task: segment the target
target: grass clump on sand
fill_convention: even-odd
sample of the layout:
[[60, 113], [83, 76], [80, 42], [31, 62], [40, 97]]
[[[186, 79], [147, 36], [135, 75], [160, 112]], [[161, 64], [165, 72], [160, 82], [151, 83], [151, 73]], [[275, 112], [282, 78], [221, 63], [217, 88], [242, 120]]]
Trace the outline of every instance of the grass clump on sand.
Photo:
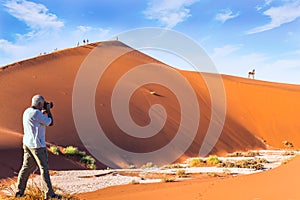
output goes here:
[[283, 141], [283, 143], [284, 147], [288, 148], [292, 148], [295, 146], [291, 143], [293, 142], [286, 141]]
[[185, 170], [177, 170], [176, 172], [176, 176], [179, 178], [183, 178], [188, 177], [188, 175]]
[[258, 153], [260, 152], [251, 151], [247, 151], [249, 152], [236, 152], [229, 154], [228, 153], [228, 157], [253, 157], [261, 155]]
[[62, 151], [64, 155], [68, 156], [77, 155], [78, 155], [78, 151], [79, 152], [77, 147], [69, 146], [65, 148], [64, 147]]
[[162, 167], [160, 168], [163, 169], [170, 169], [181, 168], [183, 167], [179, 164], [171, 164], [169, 165], [165, 165]]
[[63, 155], [70, 158], [70, 157], [74, 157], [80, 161], [81, 163], [85, 164], [86, 167], [90, 169], [96, 169], [95, 160], [92, 156], [87, 155], [85, 151], [79, 151], [77, 147], [71, 146], [69, 146], [65, 147], [65, 148], [52, 145], [49, 149], [50, 152], [56, 155]]
[[221, 162], [217, 156], [215, 155], [211, 155], [206, 159], [206, 163], [209, 165], [214, 166], [220, 163]]
[[286, 152], [282, 153], [282, 156], [294, 156], [295, 154], [295, 152], [293, 151], [284, 151]]
[[[24, 197], [21, 197], [15, 198], [15, 186], [11, 184], [12, 185], [1, 184], [0, 188], [1, 190], [6, 192], [8, 196], [6, 197], [1, 197], [0, 195], [0, 200], [44, 200], [44, 194], [40, 188], [38, 187], [36, 183], [30, 183], [32, 184], [27, 184], [27, 188]], [[79, 198], [74, 195], [67, 193], [56, 187], [53, 187], [54, 191], [54, 192], [60, 194], [63, 198], [61, 199], [70, 200], [79, 200]]]
[[214, 166], [218, 165], [221, 161], [219, 159], [216, 155], [210, 155], [208, 158], [204, 159], [203, 159], [199, 157], [197, 157], [189, 159], [188, 163], [189, 167], [201, 167], [209, 165], [210, 166]]
[[96, 169], [95, 160], [93, 157], [85, 155], [86, 156], [81, 157], [80, 163], [81, 162], [83, 163], [86, 164], [87, 167], [91, 169]]
[[237, 168], [246, 168], [258, 170], [262, 170], [264, 168], [264, 164], [269, 162], [265, 159], [261, 158], [257, 159], [240, 160], [232, 162], [228, 161], [219, 163], [219, 167]]
[[59, 150], [57, 146], [50, 146], [49, 151], [54, 154], [57, 155], [59, 155]]
[[141, 169], [146, 169], [153, 168], [157, 168], [157, 165], [156, 165], [151, 162], [149, 162], [141, 166]]
[[175, 182], [175, 178], [173, 177], [167, 176], [169, 175], [164, 174], [163, 179], [162, 177], [161, 182], [167, 183], [171, 182]]
[[195, 157], [197, 158], [191, 158], [188, 163], [189, 167], [197, 167], [204, 166], [205, 165], [205, 161], [199, 157]]

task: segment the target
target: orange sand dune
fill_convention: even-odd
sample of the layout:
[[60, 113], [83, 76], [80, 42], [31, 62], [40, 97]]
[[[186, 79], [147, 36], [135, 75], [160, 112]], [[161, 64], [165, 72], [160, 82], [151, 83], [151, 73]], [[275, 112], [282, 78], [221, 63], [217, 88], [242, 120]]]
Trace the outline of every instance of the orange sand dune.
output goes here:
[[130, 199], [142, 199], [146, 200], [157, 199], [176, 199], [180, 200], [185, 199], [214, 200], [224, 199], [237, 200], [252, 200], [256, 199], [263, 200], [286, 200], [291, 199], [295, 200], [300, 199], [300, 194], [298, 190], [300, 175], [299, 167], [300, 163], [300, 158], [298, 157], [289, 163], [272, 170], [250, 175], [246, 175], [222, 179], [218, 178], [204, 178], [182, 182], [168, 183], [161, 183], [137, 185], [128, 185], [112, 187], [90, 193], [80, 194], [79, 197], [84, 200], [90, 199], [117, 200], [121, 199], [125, 200]]
[[[0, 154], [6, 158], [6, 164], [0, 164], [0, 177], [10, 176], [19, 169], [21, 162], [22, 113], [30, 103], [31, 98], [33, 94], [39, 93], [45, 96], [47, 100], [54, 102], [53, 113], [56, 125], [48, 128], [47, 141], [51, 143], [64, 146], [73, 145], [85, 149], [77, 133], [72, 113], [72, 96], [74, 82], [81, 65], [91, 51], [96, 48], [102, 52], [97, 58], [97, 62], [102, 63], [108, 62], [112, 54], [128, 50], [132, 51], [124, 54], [112, 62], [101, 78], [96, 89], [95, 102], [95, 108], [98, 120], [109, 139], [121, 148], [137, 153], [154, 151], [169, 143], [175, 136], [179, 126], [181, 113], [178, 101], [175, 94], [167, 88], [157, 84], [150, 83], [137, 88], [130, 100], [130, 113], [133, 121], [141, 126], [147, 125], [150, 121], [148, 114], [149, 108], [154, 104], [162, 104], [167, 114], [167, 120], [162, 130], [157, 134], [151, 137], [137, 139], [124, 133], [116, 124], [112, 115], [111, 106], [112, 91], [119, 78], [130, 70], [140, 65], [150, 63], [162, 63], [137, 51], [133, 51], [127, 46], [117, 41], [108, 41], [59, 51], [20, 62], [4, 67], [0, 72], [0, 139]], [[287, 140], [291, 142], [298, 148], [300, 144], [300, 136], [298, 132], [300, 126], [297, 120], [300, 116], [300, 86], [259, 81], [223, 75], [223, 79], [226, 95], [226, 117], [223, 131], [216, 145], [212, 150], [210, 154], [221, 154], [238, 150], [259, 149], [266, 149], [266, 144], [276, 147], [282, 147], [282, 141]], [[200, 110], [199, 128], [193, 142], [179, 160], [192, 156], [197, 156], [210, 123], [210, 119], [212, 114], [210, 94], [204, 80], [208, 78], [212, 80], [218, 77], [212, 74], [189, 72], [178, 70], [191, 84], [196, 94]], [[51, 168], [59, 169], [76, 168], [73, 164], [68, 161], [64, 162], [58, 161], [54, 157], [49, 160]], [[114, 160], [116, 165], [121, 166], [127, 165], [126, 160]], [[125, 88], [136, 84], [129, 81], [124, 84]], [[194, 122], [191, 114], [187, 113], [190, 123]], [[84, 122], [89, 123], [90, 118], [85, 118]], [[108, 149], [105, 153], [114, 156]], [[184, 134], [188, 137], [190, 133], [187, 130]], [[148, 68], [143, 76], [147, 78]], [[99, 160], [97, 166], [103, 167]], [[155, 91], [156, 95], [151, 94], [150, 91]], [[212, 109], [218, 110], [218, 105]], [[83, 94], [81, 98], [85, 98], [83, 90]], [[123, 99], [123, 95], [117, 98]], [[189, 125], [183, 128], [189, 129]], [[88, 76], [86, 82], [90, 81]]]

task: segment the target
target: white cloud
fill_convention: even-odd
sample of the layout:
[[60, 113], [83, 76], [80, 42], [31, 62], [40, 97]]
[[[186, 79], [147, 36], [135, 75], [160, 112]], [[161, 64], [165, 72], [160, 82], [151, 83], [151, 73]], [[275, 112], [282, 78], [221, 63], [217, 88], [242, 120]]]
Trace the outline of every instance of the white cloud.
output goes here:
[[93, 29], [92, 28], [91, 26], [90, 26], [78, 26], [77, 29], [78, 30], [82, 32], [88, 32]]
[[[300, 84], [299, 76], [300, 72], [300, 59], [294, 58], [278, 59], [265, 54], [257, 53], [248, 53], [250, 54], [234, 55], [230, 55], [222, 57], [215, 57], [213, 60], [219, 72], [219, 73], [232, 75], [234, 76], [238, 76], [246, 78], [248, 77], [248, 72], [255, 68], [256, 74], [255, 78], [261, 80], [288, 83]], [[299, 51], [295, 51], [294, 53], [299, 53]]]
[[300, 2], [298, 1], [293, 1], [295, 2], [290, 2], [278, 7], [272, 7], [264, 12], [264, 15], [269, 16], [271, 20], [272, 21], [267, 24], [259, 27], [257, 27], [246, 32], [248, 34], [252, 34], [261, 32], [273, 29], [279, 27], [284, 24], [289, 23], [295, 20], [300, 17]]
[[[263, 54], [257, 53], [251, 53], [239, 55], [236, 52], [235, 54], [231, 53], [224, 56], [220, 56], [212, 55], [213, 61], [215, 64], [217, 68], [220, 73], [232, 75], [236, 76], [247, 77], [249, 71], [253, 69], [258, 69], [258, 71], [261, 71], [259, 70], [267, 64], [265, 64], [269, 59], [270, 58]], [[236, 49], [232, 47], [223, 47], [224, 50], [229, 49]], [[241, 47], [242, 45], [235, 47]], [[216, 50], [214, 53], [215, 54]]]
[[262, 5], [258, 5], [256, 6], [256, 10], [259, 11], [265, 7], [269, 6], [272, 2], [274, 0], [265, 0], [264, 4]]
[[214, 48], [214, 51], [212, 55], [212, 58], [215, 58], [224, 57], [240, 49], [242, 45], [227, 45], [222, 47], [216, 48]]
[[175, 27], [178, 23], [180, 23], [184, 21], [189, 17], [191, 16], [190, 11], [191, 10], [187, 8], [199, 0], [149, 0], [148, 5], [147, 9], [143, 12], [148, 19], [157, 20], [159, 23], [167, 28], [171, 28]]
[[2, 64], [3, 65], [10, 63], [14, 60], [16, 60], [21, 56], [22, 58], [22, 52], [26, 53], [27, 52], [28, 54], [28, 49], [25, 47], [20, 45], [14, 44], [6, 40], [2, 39], [0, 39], [0, 68]]
[[73, 31], [73, 35], [76, 35], [77, 38], [82, 39], [89, 39], [89, 41], [99, 41], [104, 39], [104, 38], [108, 39], [109, 34], [111, 30], [109, 29], [105, 29], [97, 27], [87, 26], [80, 25], [82, 26], [77, 26], [75, 31]]
[[[95, 42], [101, 41], [109, 39], [111, 33], [111, 29], [105, 29], [97, 27], [89, 26], [80, 26], [69, 30], [64, 29], [58, 34], [53, 34], [45, 40], [45, 35], [41, 36], [34, 35], [36, 36], [28, 40], [18, 40], [15, 42], [10, 42], [6, 40], [0, 39], [0, 66], [4, 65], [39, 55], [41, 53], [46, 52], [48, 53], [53, 52], [54, 49], [62, 49], [66, 48], [75, 47], [78, 42], [82, 44], [83, 39], [88, 39], [90, 43]], [[19, 37], [24, 37], [23, 35]]]
[[240, 15], [238, 14], [240, 13], [233, 14], [233, 12], [229, 9], [225, 9], [227, 10], [222, 10], [222, 12], [218, 13], [215, 18], [216, 20], [221, 22], [224, 23], [228, 20], [231, 19], [235, 18]]
[[13, 16], [17, 18], [17, 19], [26, 23], [26, 25], [30, 27], [32, 31], [38, 31], [48, 29], [46, 30], [53, 29], [58, 29], [64, 26], [64, 23], [58, 19], [56, 15], [48, 12], [48, 10], [43, 4], [39, 4], [32, 2], [24, 0], [9, 0], [3, 5], [8, 8], [8, 12]]

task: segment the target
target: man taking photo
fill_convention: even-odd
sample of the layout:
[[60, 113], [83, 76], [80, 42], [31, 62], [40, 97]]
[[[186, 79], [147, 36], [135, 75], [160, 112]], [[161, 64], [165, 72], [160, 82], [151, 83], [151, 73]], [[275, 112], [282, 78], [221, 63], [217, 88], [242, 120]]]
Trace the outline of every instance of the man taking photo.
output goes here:
[[[17, 191], [15, 197], [21, 197], [25, 196], [25, 191], [27, 183], [29, 176], [33, 171], [37, 164], [40, 171], [45, 195], [45, 199], [49, 199], [54, 198], [59, 199], [63, 198], [61, 196], [54, 193], [51, 182], [49, 173], [48, 160], [48, 156], [46, 146], [45, 136], [46, 130], [46, 126], [53, 126], [53, 118], [50, 110], [53, 106], [52, 102], [49, 103], [45, 101], [44, 97], [40, 95], [34, 95], [32, 99], [31, 107], [26, 109], [23, 114], [23, 127], [24, 131], [23, 142], [23, 148], [24, 152], [23, 159], [23, 164], [18, 176]], [[42, 111], [45, 111], [48, 116], [44, 115]]]

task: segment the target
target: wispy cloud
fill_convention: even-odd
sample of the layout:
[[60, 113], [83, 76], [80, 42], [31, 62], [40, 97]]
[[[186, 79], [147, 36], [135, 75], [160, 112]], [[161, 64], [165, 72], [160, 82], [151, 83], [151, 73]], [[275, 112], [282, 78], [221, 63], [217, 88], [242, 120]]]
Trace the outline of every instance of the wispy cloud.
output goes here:
[[271, 20], [268, 24], [261, 26], [257, 27], [246, 32], [248, 34], [253, 34], [262, 32], [270, 30], [279, 27], [284, 24], [292, 22], [298, 18], [300, 17], [300, 1], [292, 1], [294, 2], [289, 2], [281, 6], [276, 7], [272, 7], [264, 12], [263, 14], [269, 17]]
[[[97, 27], [87, 26], [79, 25], [81, 26], [77, 26], [75, 31], [73, 32], [78, 38], [89, 39], [93, 39], [90, 41], [100, 41], [98, 40], [103, 39], [106, 38], [107, 40], [111, 30], [109, 28], [107, 29]], [[87, 38], [88, 37], [90, 38]]]
[[60, 20], [58, 18], [55, 14], [50, 13], [48, 9], [42, 4], [38, 4], [30, 1], [22, 0], [9, 0], [4, 3], [4, 5], [10, 14], [19, 20], [25, 23], [31, 30], [29, 34], [34, 34], [40, 31], [58, 29], [64, 26], [64, 23]]
[[221, 22], [224, 23], [228, 20], [231, 19], [235, 18], [239, 16], [239, 13], [238, 12], [234, 14], [233, 13], [230, 9], [226, 9], [224, 10], [223, 10], [219, 13], [217, 14], [215, 18], [216, 20]]
[[273, 0], [265, 0], [264, 4], [262, 5], [258, 5], [255, 7], [257, 11], [259, 11], [268, 6], [272, 3]]
[[214, 51], [212, 55], [213, 58], [217, 58], [224, 57], [240, 49], [243, 46], [240, 44], [238, 45], [227, 45], [222, 47], [216, 48], [214, 48]]
[[200, 0], [151, 0], [148, 2], [148, 6], [147, 8], [144, 12], [145, 16], [149, 19], [156, 20], [163, 26], [167, 28], [171, 28], [175, 27], [178, 23], [180, 23], [184, 21], [189, 17], [191, 16], [189, 6]]

